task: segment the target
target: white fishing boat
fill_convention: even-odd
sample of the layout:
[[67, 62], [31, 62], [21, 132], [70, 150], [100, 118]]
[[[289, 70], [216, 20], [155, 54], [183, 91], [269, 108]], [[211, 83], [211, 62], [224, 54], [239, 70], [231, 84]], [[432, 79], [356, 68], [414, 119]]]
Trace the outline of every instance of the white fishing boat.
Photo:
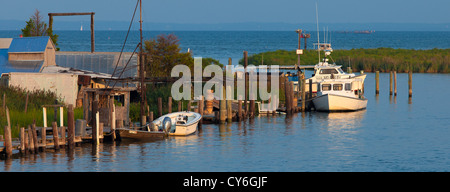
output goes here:
[[[314, 68], [314, 72], [313, 77], [310, 78], [314, 86], [312, 86], [312, 91], [316, 93], [316, 97], [312, 98], [315, 110], [320, 111], [354, 111], [364, 109], [366, 108], [368, 100], [363, 95], [363, 91], [364, 81], [366, 77], [366, 74], [357, 75], [353, 73], [346, 73], [342, 70], [340, 65], [333, 64], [329, 64], [327, 56], [328, 56], [332, 53], [331, 44], [322, 43], [324, 44], [319, 44], [319, 50], [325, 51], [325, 56], [322, 62], [319, 62]], [[308, 78], [306, 82], [310, 82]]]
[[184, 136], [192, 134], [196, 132], [198, 124], [202, 117], [199, 113], [189, 111], [185, 111], [183, 112], [176, 112], [164, 115], [153, 121], [154, 129], [158, 131], [164, 131], [170, 136]]
[[362, 94], [360, 87], [364, 79], [365, 75], [363, 75], [364, 77], [348, 79], [340, 79], [324, 80], [318, 83], [319, 91], [317, 92], [317, 96], [313, 98], [313, 102], [315, 110], [320, 111], [355, 111], [365, 109], [368, 101]]

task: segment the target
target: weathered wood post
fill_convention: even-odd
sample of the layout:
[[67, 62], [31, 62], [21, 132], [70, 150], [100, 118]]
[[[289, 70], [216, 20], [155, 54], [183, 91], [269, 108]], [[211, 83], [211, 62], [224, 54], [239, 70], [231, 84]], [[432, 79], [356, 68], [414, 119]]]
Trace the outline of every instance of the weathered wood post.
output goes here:
[[242, 100], [238, 100], [238, 117], [237, 117], [240, 122], [242, 119]]
[[200, 121], [200, 127], [203, 122], [204, 106], [204, 96], [202, 95], [200, 95], [200, 99], [198, 105], [199, 109], [199, 113], [202, 117]]
[[11, 130], [10, 126], [5, 126], [4, 129], [4, 140], [5, 150], [6, 158], [8, 159], [12, 157], [12, 141]]
[[163, 113], [162, 110], [162, 98], [160, 97], [159, 96], [157, 100], [158, 104], [158, 117], [161, 117]]
[[59, 140], [58, 131], [57, 124], [56, 122], [52, 122], [52, 126], [53, 138], [54, 142], [53, 140], [55, 150], [58, 151], [59, 151]]
[[293, 113], [296, 112], [297, 112], [297, 102], [296, 102], [297, 100], [295, 98], [294, 87], [294, 83], [292, 80], [289, 85], [290, 87], [290, 96], [292, 104], [292, 109], [291, 109]]
[[409, 97], [412, 97], [412, 71], [409, 71], [408, 76], [409, 78], [408, 79], [409, 93]]
[[306, 108], [306, 82], [305, 77], [303, 72], [301, 83], [302, 95], [302, 104], [301, 108], [302, 112], [304, 112]]
[[24, 135], [23, 138], [25, 147], [24, 149], [24, 153], [27, 154], [31, 151], [30, 145], [29, 143], [29, 139], [28, 130], [24, 128], [23, 127], [24, 131]]
[[46, 145], [46, 127], [42, 127], [41, 130], [41, 136], [42, 150], [45, 151], [47, 143]]
[[397, 73], [398, 72], [394, 71], [394, 96], [397, 96]]
[[393, 71], [390, 71], [390, 77], [389, 86], [390, 92], [389, 90], [389, 95], [392, 95], [393, 93], [393, 89], [392, 85], [393, 83]]
[[286, 75], [284, 78], [284, 83], [285, 99], [285, 104], [286, 112], [287, 114], [291, 114], [291, 109], [292, 109], [291, 107], [292, 103], [290, 99], [290, 93], [289, 89], [290, 89], [288, 78]]
[[244, 92], [245, 92], [244, 96], [244, 100], [245, 116], [248, 114], [248, 107], [247, 102], [248, 104], [248, 91], [249, 87], [248, 82], [248, 78], [249, 78], [247, 73], [248, 59], [248, 52], [246, 51], [243, 52], [244, 56]]
[[94, 17], [95, 13], [93, 11], [91, 14], [91, 26], [90, 24], [91, 32], [91, 53], [94, 53], [95, 49], [95, 40], [94, 25]]
[[226, 103], [225, 94], [226, 96], [225, 91], [225, 89], [222, 85], [221, 92], [221, 96], [222, 96], [219, 101], [219, 110], [220, 114], [219, 119], [221, 124], [225, 123], [227, 115]]
[[39, 148], [37, 136], [36, 126], [34, 122], [33, 123], [31, 127], [33, 139], [35, 153], [38, 153], [39, 152]]
[[177, 106], [178, 108], [178, 112], [181, 112], [182, 110], [182, 102], [180, 99], [178, 102], [178, 106]]
[[94, 94], [94, 98], [95, 98], [92, 105], [92, 121], [91, 125], [92, 129], [92, 144], [98, 144], [97, 142], [98, 124], [97, 125], [98, 120], [97, 117], [98, 119], [97, 113], [98, 115], [98, 99], [97, 94]]
[[35, 152], [35, 147], [33, 139], [33, 133], [31, 127], [31, 125], [28, 125], [28, 137], [30, 149], [30, 152], [33, 153]]
[[309, 99], [311, 100], [313, 96], [312, 95], [313, 93], [312, 86], [313, 82], [312, 84], [312, 79], [309, 79]]
[[172, 97], [168, 97], [168, 113], [172, 113]]
[[26, 128], [22, 127], [20, 129], [20, 153], [24, 154], [26, 150], [25, 145], [25, 129]]
[[[110, 109], [111, 117], [111, 129], [110, 134], [111, 132], [112, 140], [115, 141], [116, 139], [116, 131], [115, 133], [116, 127], [116, 117], [115, 110], [114, 97], [112, 97], [111, 100], [111, 105]], [[147, 111], [149, 111], [149, 107], [147, 104]]]
[[378, 95], [379, 93], [379, 71], [376, 71], [375, 75], [375, 79], [376, 87], [375, 94]]
[[68, 107], [67, 116], [67, 123], [68, 131], [67, 129], [68, 135], [68, 148], [69, 150], [74, 148], [75, 146], [75, 128], [74, 111], [73, 106], [71, 103]]

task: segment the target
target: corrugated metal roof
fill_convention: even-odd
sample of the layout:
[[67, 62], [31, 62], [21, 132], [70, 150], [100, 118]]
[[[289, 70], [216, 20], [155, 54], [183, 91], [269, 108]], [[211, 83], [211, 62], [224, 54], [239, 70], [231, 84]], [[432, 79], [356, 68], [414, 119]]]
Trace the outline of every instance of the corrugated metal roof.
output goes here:
[[0, 74], [4, 73], [17, 72], [39, 72], [43, 64], [43, 61], [8, 61], [8, 49], [0, 49]]
[[38, 37], [33, 37], [13, 38], [9, 48], [9, 53], [33, 52], [44, 52], [46, 49], [47, 44], [49, 41], [49, 37], [47, 36], [42, 36]]

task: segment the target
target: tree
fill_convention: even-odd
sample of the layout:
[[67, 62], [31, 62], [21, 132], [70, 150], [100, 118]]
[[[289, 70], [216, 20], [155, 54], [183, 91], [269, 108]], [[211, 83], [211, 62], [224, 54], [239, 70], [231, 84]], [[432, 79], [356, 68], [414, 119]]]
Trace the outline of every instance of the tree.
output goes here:
[[[47, 28], [47, 25], [43, 20], [42, 16], [40, 16], [40, 12], [36, 9], [35, 13], [34, 13], [26, 24], [25, 28], [21, 29], [23, 38], [24, 37], [43, 36], [49, 36], [52, 40], [56, 47], [58, 45], [57, 40], [59, 35], [53, 34], [52, 28]], [[57, 48], [58, 52], [59, 48]]]
[[179, 41], [177, 37], [172, 34], [167, 35], [161, 34], [163, 35], [158, 35], [156, 39], [148, 40], [144, 42], [147, 54], [146, 61], [146, 68], [147, 76], [158, 77], [166, 77], [170, 76], [171, 71], [173, 67], [179, 64], [187, 65], [191, 69], [193, 69], [193, 60], [189, 52], [184, 53], [180, 53]]

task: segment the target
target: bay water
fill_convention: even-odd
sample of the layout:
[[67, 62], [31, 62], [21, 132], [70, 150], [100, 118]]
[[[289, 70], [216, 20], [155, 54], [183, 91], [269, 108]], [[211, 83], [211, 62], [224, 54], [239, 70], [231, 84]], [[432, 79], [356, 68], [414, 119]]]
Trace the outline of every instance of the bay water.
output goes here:
[[[58, 153], [44, 153], [2, 162], [3, 166], [2, 171], [35, 172], [88, 172], [95, 171], [104, 172], [155, 171], [159, 172], [234, 171], [300, 172], [319, 171], [346, 172], [409, 172], [450, 171], [450, 103], [448, 99], [450, 78], [450, 74], [413, 74], [413, 98], [408, 98], [408, 74], [398, 74], [398, 96], [389, 96], [389, 73], [380, 73], [380, 95], [375, 95], [375, 75], [369, 72], [365, 82], [365, 96], [368, 100], [367, 110], [343, 113], [308, 112], [291, 115], [259, 116], [252, 120], [221, 125], [211, 124], [204, 124], [195, 135], [184, 137], [171, 137], [163, 140], [150, 142], [129, 142], [103, 143], [94, 148], [90, 144], [75, 148], [74, 153], [70, 155], [63, 151]], [[181, 47], [185, 52], [189, 47], [198, 56], [215, 58], [225, 62], [231, 56], [235, 65], [242, 56], [242, 50], [248, 50], [249, 54], [278, 49], [294, 50], [297, 45], [297, 37], [295, 32], [267, 32], [213, 31], [201, 32], [190, 31], [186, 32], [172, 32], [180, 38]], [[420, 32], [376, 32], [371, 34], [347, 34], [333, 33], [332, 42], [335, 49], [387, 47], [417, 49], [450, 48], [450, 32], [429, 32], [427, 36]], [[57, 33], [61, 36], [59, 43], [62, 51], [90, 51], [90, 32], [65, 31]], [[126, 32], [98, 31], [96, 35], [96, 51], [120, 51]], [[130, 39], [125, 51], [132, 51], [138, 42], [136, 32]], [[16, 31], [0, 31], [0, 37], [12, 37], [21, 33]], [[144, 37], [154, 37], [161, 32], [144, 32]], [[308, 43], [313, 43], [313, 36]]]

